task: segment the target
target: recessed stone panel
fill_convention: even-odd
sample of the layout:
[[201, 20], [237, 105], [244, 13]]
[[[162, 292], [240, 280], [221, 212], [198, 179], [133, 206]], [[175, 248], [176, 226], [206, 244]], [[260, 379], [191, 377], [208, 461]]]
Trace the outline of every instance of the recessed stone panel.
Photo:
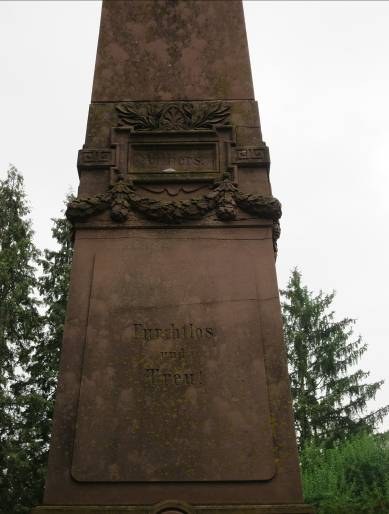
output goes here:
[[129, 156], [129, 172], [134, 180], [153, 180], [157, 179], [168, 180], [173, 178], [181, 181], [187, 178], [216, 178], [219, 172], [218, 153], [217, 145], [214, 143], [203, 143], [185, 142], [180, 144], [159, 143], [147, 144], [132, 144]]
[[72, 471], [72, 477], [79, 481], [119, 482], [124, 481], [260, 481], [270, 479], [275, 472], [258, 303], [254, 281], [255, 274], [249, 260], [234, 280], [225, 281], [219, 259], [224, 251], [233, 251], [225, 241], [198, 242], [198, 266], [192, 263], [191, 276], [173, 255], [192, 251], [193, 243], [170, 240], [169, 245], [138, 241], [132, 249], [117, 255], [106, 251], [96, 257], [90, 306]]

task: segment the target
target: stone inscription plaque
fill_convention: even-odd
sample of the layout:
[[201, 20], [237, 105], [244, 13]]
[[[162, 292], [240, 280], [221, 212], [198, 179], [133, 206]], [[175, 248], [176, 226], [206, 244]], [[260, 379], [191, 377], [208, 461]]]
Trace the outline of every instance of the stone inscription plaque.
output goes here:
[[[96, 257], [90, 304], [90, 309], [73, 460], [72, 475], [77, 481], [257, 481], [270, 479], [275, 473], [258, 304], [249, 267], [244, 270], [243, 290], [237, 292], [235, 280], [221, 284], [222, 276], [217, 259], [217, 248], [210, 248], [208, 243], [199, 243], [200, 260], [209, 262], [207, 269], [195, 268], [188, 277], [183, 266], [171, 259], [175, 252], [175, 243], [167, 246], [162, 243], [155, 249], [141, 243], [120, 256], [110, 251]], [[134, 261], [143, 261], [142, 270], [134, 271]]]
[[213, 178], [219, 171], [217, 145], [214, 143], [189, 143], [173, 143], [131, 144], [129, 163], [129, 173], [133, 176], [134, 180], [149, 179], [165, 179], [171, 177], [176, 177], [181, 180], [187, 178]]

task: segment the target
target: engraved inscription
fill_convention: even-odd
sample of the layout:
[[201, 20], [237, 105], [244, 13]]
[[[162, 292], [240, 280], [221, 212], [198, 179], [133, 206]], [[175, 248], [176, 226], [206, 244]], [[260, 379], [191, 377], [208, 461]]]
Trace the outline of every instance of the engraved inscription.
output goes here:
[[150, 327], [140, 323], [134, 323], [134, 337], [139, 340], [149, 341], [153, 339], [173, 340], [182, 339], [206, 339], [214, 337], [216, 334], [216, 329], [213, 327], [198, 327], [191, 323], [182, 325], [171, 323], [167, 327], [161, 328]]
[[208, 172], [217, 171], [216, 154], [216, 150], [214, 145], [210, 145], [196, 146], [188, 144], [176, 145], [148, 145], [132, 145], [132, 152], [130, 164], [130, 171], [133, 173], [159, 173], [163, 172], [167, 173], [178, 172]]
[[172, 322], [162, 327], [149, 326], [143, 323], [133, 323], [133, 341], [137, 343], [148, 343], [142, 347], [145, 354], [149, 356], [148, 362], [160, 362], [144, 369], [144, 381], [146, 385], [157, 387], [162, 386], [200, 386], [204, 385], [202, 370], [191, 369], [194, 360], [202, 349], [201, 344], [211, 340], [215, 341], [217, 331], [215, 327], [209, 326], [198, 326], [193, 323], [181, 324]]
[[[133, 238], [123, 247], [114, 244], [96, 254], [91, 290], [90, 303], [71, 472], [73, 478], [79, 482], [166, 482], [175, 483], [270, 480], [275, 473], [275, 465], [262, 341], [260, 306], [255, 297], [256, 286], [251, 239], [246, 251], [238, 252], [236, 243], [229, 240], [198, 239], [191, 241], [173, 238], [169, 240]], [[196, 255], [196, 265], [186, 262], [190, 255]], [[177, 456], [184, 456], [188, 463], [184, 468]], [[220, 469], [220, 458], [227, 454], [228, 458]]]
[[[161, 351], [160, 354], [161, 360], [170, 359], [185, 359], [187, 355], [187, 353], [184, 348], [179, 349], [181, 350], [175, 351], [177, 350], [171, 351]], [[193, 356], [193, 351], [192, 354]]]
[[203, 385], [202, 376], [202, 371], [194, 372], [190, 371], [182, 372], [167, 372], [162, 370], [158, 368], [148, 368], [145, 370], [146, 374], [146, 381], [153, 386], [160, 385], [168, 386], [169, 385], [179, 386], [188, 385]]

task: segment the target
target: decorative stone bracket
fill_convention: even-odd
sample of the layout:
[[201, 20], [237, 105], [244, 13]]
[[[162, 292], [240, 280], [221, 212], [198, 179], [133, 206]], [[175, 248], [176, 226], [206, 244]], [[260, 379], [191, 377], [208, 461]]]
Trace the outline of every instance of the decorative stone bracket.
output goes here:
[[232, 160], [234, 165], [241, 167], [260, 166], [266, 166], [268, 169], [270, 166], [270, 162], [269, 149], [264, 143], [260, 146], [244, 146], [236, 147], [234, 152]]
[[77, 165], [79, 170], [82, 169], [106, 168], [114, 165], [115, 161], [115, 154], [114, 150], [105, 148], [86, 148], [82, 150], [79, 150], [78, 157], [78, 161]]

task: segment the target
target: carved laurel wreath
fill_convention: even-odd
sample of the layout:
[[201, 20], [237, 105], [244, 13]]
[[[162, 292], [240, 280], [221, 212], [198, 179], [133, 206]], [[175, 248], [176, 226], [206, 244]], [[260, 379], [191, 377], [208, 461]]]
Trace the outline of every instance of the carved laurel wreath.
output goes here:
[[111, 219], [117, 222], [122, 222], [126, 220], [130, 210], [136, 211], [148, 219], [164, 223], [178, 224], [191, 220], [197, 220], [214, 211], [218, 219], [225, 221], [236, 220], [238, 208], [258, 218], [272, 219], [273, 223], [273, 240], [275, 245], [280, 234], [279, 221], [281, 214], [281, 204], [276, 198], [267, 196], [242, 193], [230, 178], [226, 178], [215, 183], [212, 190], [202, 196], [183, 200], [162, 201], [147, 197], [138, 196], [131, 181], [124, 179], [119, 180], [116, 184], [112, 185], [107, 192], [93, 197], [75, 199], [68, 204], [66, 215], [71, 222], [83, 221], [93, 215], [111, 209]]
[[121, 125], [130, 127], [136, 130], [158, 130], [169, 131], [210, 129], [214, 126], [226, 123], [230, 113], [230, 107], [220, 102], [187, 103], [165, 103], [156, 105], [154, 104], [125, 102], [116, 106]]

